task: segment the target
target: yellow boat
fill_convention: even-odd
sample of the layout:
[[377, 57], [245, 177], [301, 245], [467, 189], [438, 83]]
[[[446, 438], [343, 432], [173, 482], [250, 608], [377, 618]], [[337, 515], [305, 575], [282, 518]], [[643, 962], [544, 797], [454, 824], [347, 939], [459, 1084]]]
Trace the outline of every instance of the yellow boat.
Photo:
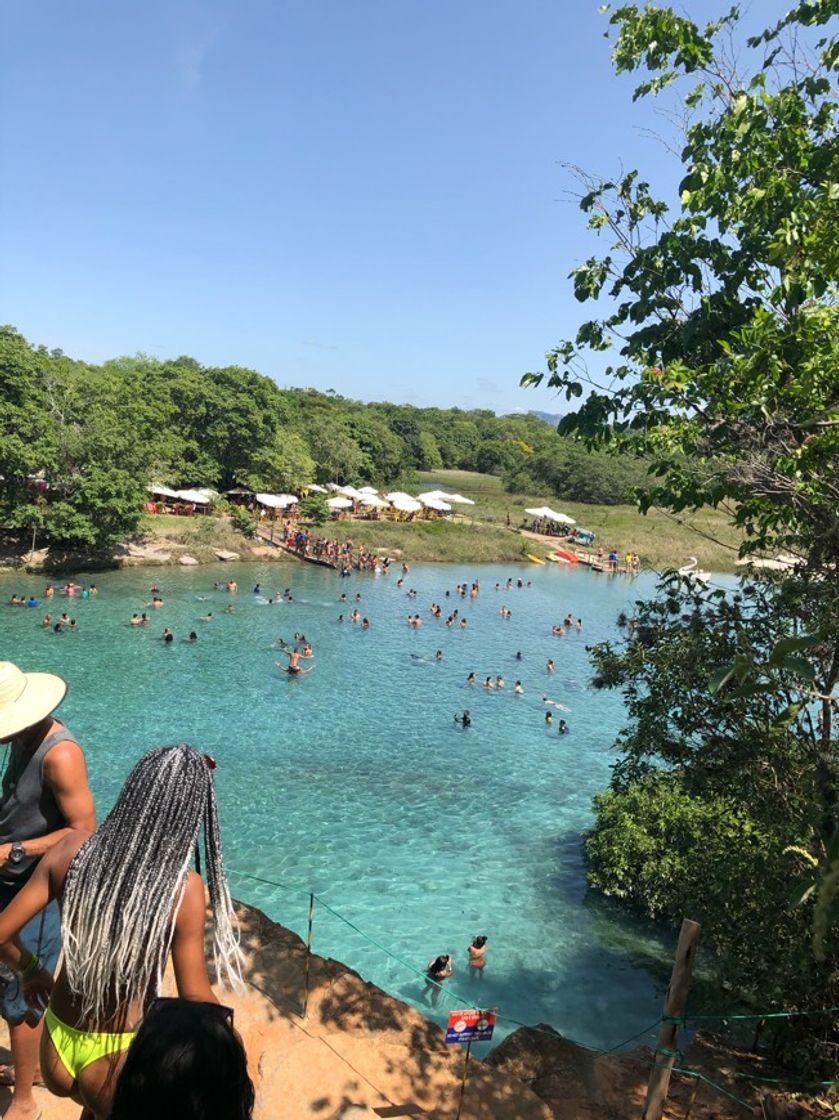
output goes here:
[[532, 562], [536, 564], [542, 565], [546, 564], [544, 560], [532, 554], [527, 554], [527, 558]]

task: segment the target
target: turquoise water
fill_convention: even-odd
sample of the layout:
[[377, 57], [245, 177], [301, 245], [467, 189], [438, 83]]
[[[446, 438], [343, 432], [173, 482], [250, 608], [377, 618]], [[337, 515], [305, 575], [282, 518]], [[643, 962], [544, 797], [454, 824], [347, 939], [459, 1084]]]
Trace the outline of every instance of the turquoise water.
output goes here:
[[[619, 696], [590, 690], [586, 644], [619, 635], [614, 617], [653, 586], [652, 576], [629, 580], [555, 566], [416, 566], [399, 590], [397, 575], [342, 578], [324, 569], [292, 563], [97, 573], [98, 597], [87, 601], [55, 597], [49, 609], [76, 616], [80, 631], [56, 635], [39, 627], [44, 611], [0, 606], [0, 655], [26, 668], [60, 672], [71, 684], [61, 715], [85, 745], [100, 815], [108, 808], [133, 762], [149, 746], [186, 739], [216, 757], [224, 845], [234, 893], [304, 935], [308, 901], [304, 894], [253, 882], [240, 872], [314, 892], [393, 954], [419, 968], [440, 952], [456, 956], [449, 991], [525, 1023], [546, 1022], [583, 1043], [610, 1048], [657, 1019], [662, 990], [645, 965], [657, 948], [653, 931], [632, 924], [586, 893], [579, 835], [592, 821], [591, 797], [608, 783], [612, 742], [624, 715]], [[344, 961], [392, 993], [423, 1008], [423, 981], [320, 907], [314, 923], [314, 949]], [[272, 641], [303, 631], [315, 648], [314, 671], [297, 680], [277, 672]], [[488, 963], [482, 982], [471, 984], [465, 964], [468, 939], [479, 932], [489, 935]], [[30, 577], [0, 577], [0, 603], [14, 592], [40, 594], [44, 582]], [[336, 619], [359, 591], [371, 630]], [[291, 587], [295, 603], [269, 606], [250, 591], [257, 581], [267, 593]], [[503, 692], [466, 687], [468, 672], [507, 678]], [[549, 629], [570, 610], [585, 628], [556, 639]], [[478, 600], [456, 598], [454, 585], [477, 577], [482, 581]], [[544, 693], [568, 706], [546, 729]], [[240, 584], [237, 596], [212, 591], [213, 581], [234, 576]], [[159, 583], [166, 605], [156, 612], [146, 607], [152, 580]], [[469, 620], [466, 630], [445, 628], [444, 616], [455, 607]], [[466, 732], [453, 723], [453, 712], [469, 707], [474, 725]], [[130, 614], [147, 608], [152, 621], [148, 629], [128, 626]], [[533, 581], [529, 588], [494, 591], [509, 576]], [[433, 600], [443, 604], [444, 618], [435, 621], [427, 610]], [[425, 624], [416, 632], [405, 621], [419, 611]], [[159, 639], [165, 624], [176, 634], [170, 647]], [[562, 714], [572, 731], [563, 738], [555, 731]], [[498, 616], [502, 603], [513, 611], [508, 621]], [[556, 661], [555, 674], [545, 672], [548, 656]], [[455, 1004], [440, 1000], [438, 1017]], [[525, 695], [512, 693], [520, 677]], [[221, 613], [231, 600], [236, 614]]]

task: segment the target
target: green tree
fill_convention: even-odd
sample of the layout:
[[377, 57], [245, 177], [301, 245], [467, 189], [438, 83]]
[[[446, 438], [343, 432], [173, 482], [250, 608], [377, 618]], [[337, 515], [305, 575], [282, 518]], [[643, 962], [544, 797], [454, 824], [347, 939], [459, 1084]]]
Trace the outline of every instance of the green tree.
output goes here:
[[[839, 144], [836, 89], [838, 0], [802, 0], [784, 19], [747, 43], [751, 65], [741, 74], [728, 62], [727, 39], [737, 34], [738, 10], [702, 28], [667, 7], [621, 5], [610, 15], [617, 72], [646, 71], [635, 97], [657, 94], [675, 83], [687, 110], [675, 215], [635, 170], [610, 182], [586, 177], [580, 204], [592, 230], [609, 239], [608, 248], [571, 273], [580, 302], [603, 300], [607, 307], [547, 354], [547, 374], [525, 374], [524, 384], [546, 381], [577, 405], [561, 422], [559, 431], [650, 462], [650, 478], [636, 488], [643, 510], [655, 504], [674, 511], [721, 505], [745, 532], [743, 553], [789, 551], [802, 562], [796, 575], [743, 588], [751, 609], [739, 609], [736, 596], [712, 596], [700, 607], [690, 586], [664, 586], [658, 600], [639, 605], [640, 628], [625, 649], [596, 650], [600, 683], [623, 690], [632, 721], [618, 743], [625, 753], [608, 794], [598, 802], [598, 823], [588, 846], [593, 881], [649, 910], [675, 915], [686, 902], [708, 918], [720, 972], [746, 997], [770, 991], [789, 1005], [835, 1003], [837, 929], [828, 902], [839, 878], [836, 808], [839, 783], [834, 718], [839, 657], [839, 617], [835, 573], [839, 560], [839, 378], [835, 375], [839, 357]], [[778, 1024], [778, 1038], [826, 1069], [835, 1067], [837, 1021]], [[785, 869], [790, 845], [829, 871], [819, 891], [802, 890], [802, 867]], [[806, 937], [805, 916], [814, 899], [822, 938], [821, 961]], [[780, 897], [786, 880], [810, 901], [791, 914]], [[699, 832], [714, 820], [725, 838], [695, 848]], [[672, 876], [655, 867], [663, 845], [673, 847]]]

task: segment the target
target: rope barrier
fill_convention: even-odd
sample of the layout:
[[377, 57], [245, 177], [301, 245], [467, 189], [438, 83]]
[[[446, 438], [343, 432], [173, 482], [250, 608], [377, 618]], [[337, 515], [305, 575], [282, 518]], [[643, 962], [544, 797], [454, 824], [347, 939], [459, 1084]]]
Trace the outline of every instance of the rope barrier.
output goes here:
[[689, 1014], [682, 1016], [662, 1016], [662, 1022], [684, 1026], [689, 1022], [769, 1019], [790, 1018], [809, 1016], [826, 1015], [839, 1013], [839, 1005], [834, 1007], [804, 1010], [786, 1010], [773, 1012], [701, 1014], [697, 1015]]
[[[612, 1054], [654, 1030], [663, 1022], [676, 1026], [686, 1027], [688, 1023], [718, 1021], [792, 1018], [839, 1013], [839, 1007], [817, 1009], [780, 1011], [759, 1013], [732, 1013], [672, 1016], [664, 1015], [636, 1034], [607, 1049], [590, 1046], [553, 1030], [527, 1024], [508, 1016], [497, 1014], [498, 1021], [554, 1038], [561, 1038], [595, 1055], [607, 1055]], [[258, 883], [313, 898], [322, 907], [387, 956], [437, 989], [447, 999], [470, 1008], [473, 1001], [465, 999], [431, 978], [426, 971], [403, 959], [361, 929], [317, 895], [302, 887], [285, 884], [230, 867], [231, 873]], [[750, 1104], [714, 1081], [701, 1072], [674, 1065], [670, 1071], [700, 1081], [710, 1088], [745, 1108], [751, 1108]], [[737, 1073], [737, 1079], [779, 1084], [804, 1084], [813, 1087], [825, 1087], [837, 1085], [839, 1081], [799, 1082], [787, 1079], [762, 1077]], [[680, 1061], [686, 1057], [681, 1050], [657, 1046], [654, 1053]], [[644, 1066], [648, 1063], [641, 1059], [633, 1059]], [[661, 1068], [661, 1063], [653, 1062], [654, 1067]]]
[[809, 1081], [805, 1079], [789, 1078], [771, 1078], [738, 1072], [735, 1072], [735, 1078], [741, 1080], [754, 1081], [762, 1083], [773, 1084], [801, 1085], [805, 1087], [815, 1088], [818, 1087], [828, 1087], [839, 1085], [839, 1081]]

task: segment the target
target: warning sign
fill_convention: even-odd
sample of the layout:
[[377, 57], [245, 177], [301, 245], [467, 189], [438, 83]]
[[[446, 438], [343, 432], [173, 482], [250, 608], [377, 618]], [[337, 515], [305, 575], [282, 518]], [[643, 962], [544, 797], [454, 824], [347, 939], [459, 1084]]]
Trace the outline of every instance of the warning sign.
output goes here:
[[445, 1043], [464, 1043], [491, 1040], [496, 1019], [496, 1012], [476, 1009], [450, 1011]]

